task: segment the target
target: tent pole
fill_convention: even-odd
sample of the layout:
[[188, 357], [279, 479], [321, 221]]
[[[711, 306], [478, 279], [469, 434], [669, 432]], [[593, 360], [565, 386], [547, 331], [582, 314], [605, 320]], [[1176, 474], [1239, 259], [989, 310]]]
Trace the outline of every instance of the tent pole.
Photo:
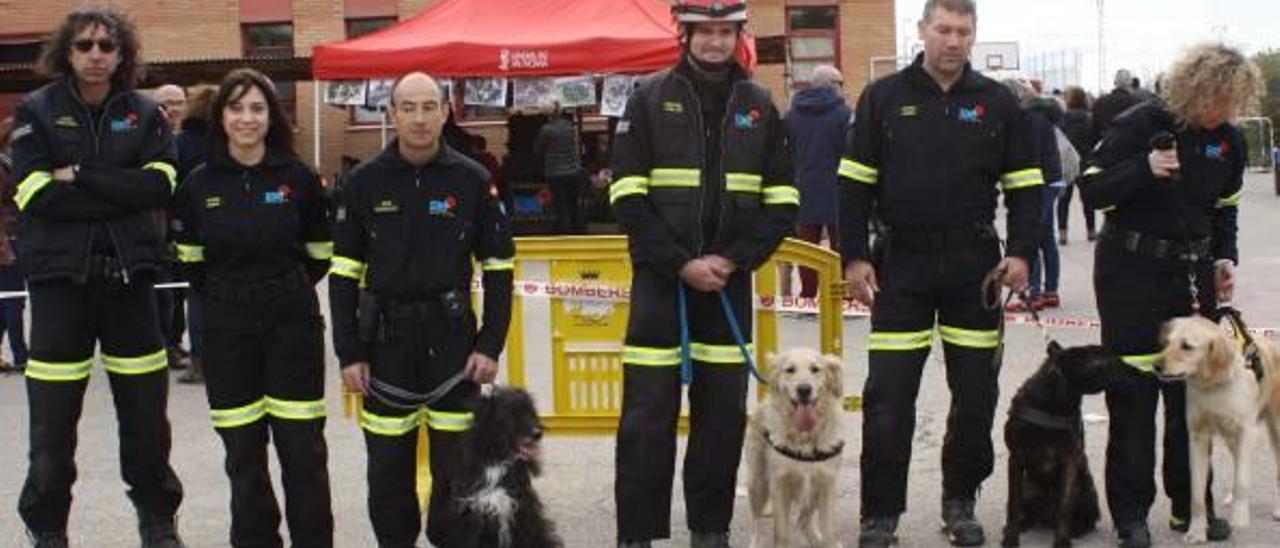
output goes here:
[[317, 172], [321, 172], [321, 135], [322, 131], [321, 122], [321, 114], [320, 103], [321, 99], [320, 92], [320, 80], [313, 80], [313, 152], [314, 166]]

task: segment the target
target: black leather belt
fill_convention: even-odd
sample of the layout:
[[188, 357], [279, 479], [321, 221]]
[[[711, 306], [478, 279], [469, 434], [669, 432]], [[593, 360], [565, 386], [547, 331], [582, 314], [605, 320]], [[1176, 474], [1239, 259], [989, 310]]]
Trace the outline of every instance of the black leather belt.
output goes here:
[[1113, 243], [1132, 253], [1158, 259], [1176, 258], [1194, 262], [1209, 258], [1211, 243], [1210, 238], [1197, 239], [1186, 242], [1158, 238], [1116, 226], [1111, 223], [1106, 223], [1100, 233], [1100, 238]]
[[265, 279], [248, 282], [240, 281], [231, 281], [212, 276], [208, 276], [204, 284], [204, 291], [211, 298], [222, 301], [250, 305], [261, 304], [289, 294], [299, 289], [310, 287], [310, 279], [300, 267], [285, 274]]

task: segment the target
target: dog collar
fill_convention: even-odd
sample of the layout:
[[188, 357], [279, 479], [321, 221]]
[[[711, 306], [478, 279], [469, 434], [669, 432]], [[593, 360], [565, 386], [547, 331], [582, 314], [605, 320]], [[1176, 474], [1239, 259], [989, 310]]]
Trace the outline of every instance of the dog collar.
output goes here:
[[1079, 413], [1068, 415], [1057, 415], [1026, 405], [1016, 405], [1010, 411], [1010, 415], [1036, 425], [1052, 429], [1069, 430], [1075, 430], [1082, 427], [1082, 419]]
[[775, 444], [771, 438], [770, 433], [764, 430], [763, 434], [766, 441], [770, 447], [780, 454], [793, 460], [804, 462], [822, 462], [834, 458], [842, 453], [844, 446], [843, 440], [830, 449], [822, 451], [815, 451], [811, 453], [805, 453]]

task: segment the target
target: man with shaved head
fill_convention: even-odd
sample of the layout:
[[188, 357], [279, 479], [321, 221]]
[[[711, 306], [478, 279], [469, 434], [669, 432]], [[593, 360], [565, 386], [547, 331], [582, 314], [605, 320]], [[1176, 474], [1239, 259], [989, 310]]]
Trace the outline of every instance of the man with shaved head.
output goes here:
[[[507, 213], [486, 169], [441, 141], [441, 131], [448, 114], [448, 103], [433, 79], [417, 71], [401, 77], [393, 86], [389, 113], [398, 136], [379, 155], [357, 167], [350, 176], [337, 211], [330, 285], [334, 343], [346, 388], [365, 395], [360, 417], [368, 453], [368, 506], [379, 547], [412, 547], [421, 529], [421, 512], [415, 490], [417, 433], [420, 425], [428, 426], [433, 484], [426, 536], [435, 546], [449, 546], [439, 517], [447, 506], [448, 478], [441, 465], [458, 450], [457, 441], [473, 420], [466, 403], [478, 395], [480, 384], [494, 381], [510, 321], [514, 248]], [[483, 318], [478, 328], [470, 300], [473, 259], [482, 266], [484, 293]]]
[[181, 125], [182, 120], [185, 118], [187, 106], [186, 90], [181, 87], [173, 84], [165, 84], [156, 89], [153, 93], [153, 98], [160, 104], [168, 118], [171, 127], [176, 131]]

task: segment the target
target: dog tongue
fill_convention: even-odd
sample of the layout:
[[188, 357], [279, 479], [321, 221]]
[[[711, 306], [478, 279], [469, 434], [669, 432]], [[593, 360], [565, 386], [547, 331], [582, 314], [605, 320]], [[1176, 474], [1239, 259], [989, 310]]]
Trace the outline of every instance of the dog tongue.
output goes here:
[[805, 432], [811, 431], [816, 425], [815, 407], [811, 404], [800, 404], [793, 415], [793, 420], [795, 428], [800, 431]]

